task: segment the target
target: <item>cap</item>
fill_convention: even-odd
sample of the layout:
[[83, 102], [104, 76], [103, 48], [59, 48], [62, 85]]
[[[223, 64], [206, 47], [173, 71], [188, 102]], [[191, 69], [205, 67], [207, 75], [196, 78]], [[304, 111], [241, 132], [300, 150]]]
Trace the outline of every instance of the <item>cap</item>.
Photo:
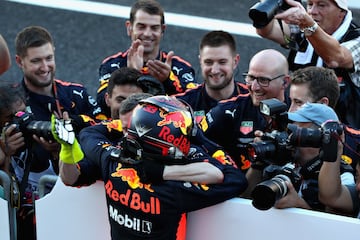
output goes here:
[[349, 1], [345, 0], [334, 0], [334, 1], [337, 5], [338, 7], [344, 10], [348, 10], [348, 4], [347, 2]]
[[307, 103], [297, 110], [298, 111], [293, 112], [289, 112], [288, 115], [289, 120], [291, 120], [297, 122], [312, 122], [319, 126], [323, 123], [329, 120], [339, 121], [337, 116], [334, 110], [330, 107], [324, 104], [316, 103]]

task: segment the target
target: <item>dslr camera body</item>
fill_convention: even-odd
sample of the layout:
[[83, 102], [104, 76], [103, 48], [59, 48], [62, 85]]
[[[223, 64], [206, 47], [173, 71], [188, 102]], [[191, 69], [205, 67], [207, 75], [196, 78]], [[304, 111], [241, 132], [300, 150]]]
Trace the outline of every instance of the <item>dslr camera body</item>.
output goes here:
[[[278, 12], [287, 10], [291, 7], [283, 0], [266, 0], [257, 3], [251, 7], [248, 13], [253, 22], [253, 26], [259, 29], [263, 28], [271, 22], [271, 21]], [[290, 32], [290, 36], [284, 35], [286, 42], [286, 46], [283, 46], [296, 51], [305, 52], [308, 46], [308, 42], [303, 32], [301, 32], [299, 26], [289, 24]], [[300, 0], [294, 0], [301, 3], [303, 2]]]
[[47, 140], [54, 140], [51, 130], [51, 122], [49, 121], [37, 121], [33, 119], [33, 115], [30, 113], [21, 111], [16, 113], [15, 114], [13, 120], [9, 124], [5, 126], [5, 130], [12, 124], [16, 124], [15, 132], [21, 132], [23, 133], [27, 143], [31, 143], [32, 135], [34, 134]]
[[[337, 157], [337, 147], [339, 135], [341, 135], [343, 130], [342, 125], [335, 121], [328, 121], [323, 123], [321, 127], [317, 129], [307, 128], [302, 128], [290, 123], [287, 118], [286, 105], [276, 99], [268, 99], [260, 102], [260, 110], [263, 114], [271, 116], [276, 126], [279, 126], [279, 130], [274, 130], [269, 133], [265, 133], [260, 142], [253, 142], [248, 144], [247, 148], [249, 155], [250, 161], [255, 162], [260, 162], [268, 166], [264, 170], [264, 177], [265, 181], [257, 184], [252, 193], [253, 205], [260, 210], [266, 210], [272, 207], [278, 199], [284, 197], [287, 193], [287, 188], [286, 181], [291, 182], [295, 187], [300, 184], [301, 176], [296, 172], [293, 163], [292, 154], [295, 147], [307, 147], [320, 148], [320, 158], [330, 162], [335, 162]], [[280, 120], [286, 122], [276, 122]]]
[[[282, 10], [284, 11], [292, 7], [288, 5], [285, 0], [266, 0], [264, 1], [258, 2], [251, 7], [249, 11], [249, 16], [253, 21], [253, 26], [257, 28], [262, 28], [266, 26], [274, 17], [278, 12]], [[295, 0], [300, 3], [303, 1], [299, 0]]]

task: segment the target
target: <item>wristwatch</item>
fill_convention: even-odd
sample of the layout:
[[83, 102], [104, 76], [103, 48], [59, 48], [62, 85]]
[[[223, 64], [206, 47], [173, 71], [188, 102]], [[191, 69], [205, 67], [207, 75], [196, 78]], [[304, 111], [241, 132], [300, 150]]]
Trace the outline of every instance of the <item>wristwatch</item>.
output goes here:
[[313, 22], [315, 23], [311, 26], [300, 29], [300, 31], [304, 33], [305, 35], [306, 36], [310, 36], [315, 32], [318, 27], [318, 26], [317, 22]]

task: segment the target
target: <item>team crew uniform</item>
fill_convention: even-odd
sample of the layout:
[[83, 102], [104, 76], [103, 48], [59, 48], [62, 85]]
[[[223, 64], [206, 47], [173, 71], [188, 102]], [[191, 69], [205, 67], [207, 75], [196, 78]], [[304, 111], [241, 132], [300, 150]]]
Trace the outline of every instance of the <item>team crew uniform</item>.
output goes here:
[[[196, 85], [194, 75], [195, 77], [195, 72], [190, 63], [186, 61], [178, 56], [173, 56], [171, 64], [171, 71], [168, 79], [163, 82], [164, 87], [166, 94], [170, 95], [183, 92], [187, 89], [194, 88]], [[97, 101], [99, 105], [103, 110], [107, 109], [104, 97], [108, 84], [108, 82], [112, 72], [119, 68], [127, 66], [127, 61], [128, 51], [124, 52], [120, 52], [103, 60], [103, 61], [99, 69], [99, 83], [100, 85], [97, 91]], [[158, 56], [156, 59], [165, 62], [167, 57], [168, 53], [164, 51], [160, 51]], [[140, 71], [145, 75], [149, 74], [148, 70], [145, 65]]]
[[[205, 84], [203, 83], [192, 89], [190, 89], [183, 93], [177, 94], [174, 96], [177, 98], [185, 101], [192, 107], [197, 122], [200, 123], [201, 121], [210, 110], [211, 108], [215, 107], [218, 103], [219, 101], [212, 98], [208, 95], [205, 89]], [[244, 84], [239, 82], [235, 82], [235, 86], [234, 90], [232, 94], [229, 98], [235, 97], [241, 94], [246, 94], [248, 93], [248, 89], [246, 85]]]
[[246, 171], [251, 165], [248, 159], [245, 144], [241, 144], [240, 139], [251, 140], [255, 137], [254, 134], [255, 130], [265, 130], [267, 124], [264, 116], [260, 113], [259, 108], [254, 106], [249, 94], [245, 94], [226, 100], [220, 101], [217, 106], [213, 108], [206, 114], [206, 118], [200, 123], [201, 127], [204, 132], [206, 137], [222, 146], [235, 162], [241, 170]]
[[[34, 120], [41, 121], [50, 121], [51, 115], [55, 112], [59, 113], [62, 112], [67, 111], [70, 116], [77, 116], [81, 114], [87, 115], [92, 118], [95, 118], [101, 111], [100, 107], [98, 107], [97, 102], [90, 96], [82, 85], [63, 81], [55, 79], [53, 83], [53, 91], [54, 97], [37, 94], [27, 89], [23, 81], [23, 86], [26, 92], [26, 111], [33, 114]], [[38, 143], [36, 146], [32, 148], [33, 156], [34, 161], [31, 162], [31, 171], [38, 172], [46, 170], [50, 165], [49, 159], [53, 159], [50, 153], [42, 148]]]
[[[10, 171], [16, 175], [19, 185], [21, 200], [18, 212], [23, 215], [17, 217], [22, 221], [18, 220], [17, 225], [21, 232], [18, 232], [19, 239], [33, 239], [34, 232], [33, 209], [34, 204], [33, 200], [39, 198], [34, 193], [38, 190], [38, 186], [40, 178], [45, 175], [58, 175], [58, 159], [54, 157], [51, 153], [47, 151], [39, 144], [31, 138], [28, 134], [26, 137], [26, 144], [24, 148], [18, 150], [15, 154], [11, 156]], [[54, 80], [53, 85], [53, 93], [55, 97], [46, 96], [35, 93], [26, 88], [24, 81], [22, 83], [26, 93], [26, 112], [32, 113], [33, 120], [50, 122], [52, 112], [61, 112], [66, 111], [74, 117], [80, 114], [87, 114], [92, 117], [101, 112], [95, 100], [90, 96], [82, 85], [66, 82], [59, 80]], [[52, 188], [51, 184], [47, 184], [44, 192], [49, 192]], [[46, 129], [36, 129], [44, 133]], [[23, 134], [27, 134], [25, 131]]]
[[[230, 162], [220, 161], [210, 157], [199, 147], [192, 145], [188, 156], [189, 162], [207, 161], [219, 168], [224, 174], [223, 184], [205, 185], [195, 183], [178, 181], [163, 181], [153, 184], [145, 184], [140, 181], [139, 174], [141, 164], [132, 164], [119, 162], [110, 157], [111, 151], [116, 147], [112, 146], [119, 138], [118, 136], [108, 140], [107, 136], [111, 136], [114, 131], [109, 125], [102, 124], [84, 129], [80, 134], [80, 142], [86, 158], [77, 163], [81, 174], [74, 186], [88, 185], [99, 179], [104, 180], [110, 222], [112, 239], [177, 239], [177, 232], [178, 224], [183, 213], [206, 207], [239, 195], [248, 185], [243, 173]], [[115, 125], [112, 127], [120, 127]]]

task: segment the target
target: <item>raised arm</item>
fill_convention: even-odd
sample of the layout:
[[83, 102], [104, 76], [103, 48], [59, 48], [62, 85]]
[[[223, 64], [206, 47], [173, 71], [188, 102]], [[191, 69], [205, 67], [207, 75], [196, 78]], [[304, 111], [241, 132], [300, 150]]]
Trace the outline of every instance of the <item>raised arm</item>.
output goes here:
[[340, 165], [342, 149], [343, 147], [341, 142], [339, 142], [338, 147], [338, 156], [336, 162], [330, 162], [324, 161], [321, 167], [318, 180], [319, 188], [319, 199], [322, 203], [328, 207], [351, 213], [353, 210], [353, 205], [351, 195], [347, 187], [341, 184], [340, 171]]
[[[298, 25], [300, 29], [304, 29], [310, 27], [314, 27], [314, 32], [306, 37], [311, 44], [314, 48], [315, 52], [321, 57], [328, 66], [333, 68], [340, 67], [349, 69], [353, 68], [353, 60], [351, 52], [345, 47], [341, 45], [338, 40], [325, 31], [321, 26], [317, 26], [317, 24], [314, 20], [306, 11], [302, 4], [293, 0], [285, 0], [292, 7], [285, 11], [274, 16], [277, 19], [279, 19], [288, 24]], [[344, 19], [346, 14], [351, 14], [344, 11]]]

